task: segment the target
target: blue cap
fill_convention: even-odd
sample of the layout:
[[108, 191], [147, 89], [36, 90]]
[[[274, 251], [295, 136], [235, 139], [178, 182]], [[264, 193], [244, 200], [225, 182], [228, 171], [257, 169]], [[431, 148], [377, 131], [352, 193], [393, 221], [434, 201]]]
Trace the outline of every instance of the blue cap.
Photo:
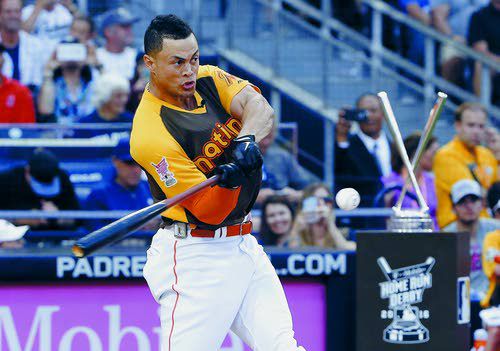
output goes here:
[[48, 150], [42, 149], [37, 149], [30, 158], [28, 165], [30, 170], [30, 185], [34, 193], [42, 197], [53, 197], [58, 195], [61, 191], [60, 169], [58, 159], [53, 153]]
[[113, 156], [122, 161], [132, 161], [133, 159], [130, 153], [130, 141], [128, 137], [124, 137], [119, 140], [113, 151], [112, 156]]
[[101, 25], [101, 31], [103, 32], [108, 27], [114, 25], [131, 25], [136, 22], [139, 21], [139, 17], [133, 16], [126, 8], [120, 7], [109, 11], [103, 14]]

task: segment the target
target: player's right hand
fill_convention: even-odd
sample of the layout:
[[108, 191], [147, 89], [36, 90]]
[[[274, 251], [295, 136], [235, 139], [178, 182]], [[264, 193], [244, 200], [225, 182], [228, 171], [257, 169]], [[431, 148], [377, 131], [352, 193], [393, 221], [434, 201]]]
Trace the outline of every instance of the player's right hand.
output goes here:
[[234, 163], [229, 163], [220, 165], [216, 169], [216, 174], [220, 175], [219, 182], [218, 180], [218, 185], [225, 188], [235, 189], [242, 185], [245, 178], [245, 175], [239, 166]]
[[256, 171], [262, 168], [263, 161], [263, 157], [257, 142], [255, 142], [255, 135], [245, 135], [237, 138], [233, 140], [234, 147], [232, 153], [234, 161], [242, 170], [246, 175], [249, 175]]

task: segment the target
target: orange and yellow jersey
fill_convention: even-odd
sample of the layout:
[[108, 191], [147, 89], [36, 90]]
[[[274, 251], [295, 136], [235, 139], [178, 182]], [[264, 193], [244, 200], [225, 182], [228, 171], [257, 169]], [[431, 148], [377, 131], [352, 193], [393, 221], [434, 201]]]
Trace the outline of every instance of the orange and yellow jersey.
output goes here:
[[[233, 76], [214, 66], [200, 66], [196, 83], [195, 96], [198, 108], [191, 110], [185, 110], [157, 98], [146, 89], [134, 117], [131, 135], [131, 155], [147, 174], [151, 192], [156, 201], [172, 197], [203, 181], [213, 175], [217, 166], [231, 161], [231, 141], [237, 137], [242, 127], [242, 121], [230, 115], [230, 107], [232, 100], [249, 82]], [[199, 228], [212, 229], [219, 227], [241, 223], [252, 207], [260, 188], [262, 172], [255, 172], [251, 177], [247, 178], [242, 186], [234, 190], [215, 186], [204, 190], [178, 205], [163, 212], [162, 216], [169, 221], [178, 221], [192, 224]]]
[[498, 263], [495, 263], [495, 257], [500, 255], [500, 230], [496, 230], [487, 234], [484, 240], [482, 252], [482, 265], [484, 273], [490, 282], [489, 288], [484, 299], [480, 302], [482, 307], [488, 307], [492, 295], [495, 290], [497, 283], [497, 278], [495, 272], [495, 267]]
[[[482, 146], [476, 146], [472, 151], [459, 139], [456, 136], [452, 141], [441, 147], [436, 153], [433, 164], [433, 171], [435, 175], [437, 200], [438, 200], [437, 217], [439, 227], [443, 228], [456, 220], [456, 216], [453, 210], [451, 199], [451, 189], [454, 183], [462, 179], [469, 179], [476, 180], [481, 184], [484, 189], [488, 189], [498, 179], [497, 170], [498, 163], [493, 154], [490, 150]], [[482, 217], [489, 217], [487, 211], [483, 210], [481, 214]]]

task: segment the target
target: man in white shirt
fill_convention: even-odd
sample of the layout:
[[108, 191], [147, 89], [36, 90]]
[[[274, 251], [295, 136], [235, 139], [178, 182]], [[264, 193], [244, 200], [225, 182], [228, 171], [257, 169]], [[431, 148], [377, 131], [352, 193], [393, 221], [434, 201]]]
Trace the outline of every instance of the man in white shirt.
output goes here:
[[352, 123], [344, 118], [346, 111], [341, 109], [336, 127], [335, 161], [336, 188], [353, 187], [360, 192], [362, 199], [361, 206], [371, 206], [373, 198], [380, 188], [380, 178], [391, 173], [391, 153], [389, 140], [382, 129], [384, 117], [382, 107], [378, 97], [373, 94], [364, 94], [356, 100], [356, 108], [367, 112], [367, 120], [359, 122], [359, 130], [353, 134], [349, 133]]
[[6, 48], [6, 55], [3, 56], [6, 61], [2, 73], [8, 77], [18, 80], [23, 84], [32, 88], [40, 85], [42, 81], [42, 77], [43, 67], [51, 52], [48, 53], [41, 40], [21, 30], [21, 26], [22, 22], [21, 18], [22, 0], [0, 0], [0, 22], [2, 25], [0, 29], [0, 40]]
[[102, 17], [101, 31], [106, 41], [105, 46], [97, 49], [96, 53], [98, 61], [103, 65], [103, 73], [109, 72], [118, 74], [124, 76], [129, 80], [133, 78], [135, 69], [136, 62], [137, 50], [129, 46], [133, 41], [132, 25], [139, 20], [123, 7], [118, 9], [109, 11]]
[[73, 16], [77, 14], [78, 10], [72, 0], [36, 0], [35, 4], [25, 6], [22, 11], [23, 29], [27, 32], [36, 36], [47, 43], [50, 41], [53, 46], [68, 36], [70, 27], [73, 19]]

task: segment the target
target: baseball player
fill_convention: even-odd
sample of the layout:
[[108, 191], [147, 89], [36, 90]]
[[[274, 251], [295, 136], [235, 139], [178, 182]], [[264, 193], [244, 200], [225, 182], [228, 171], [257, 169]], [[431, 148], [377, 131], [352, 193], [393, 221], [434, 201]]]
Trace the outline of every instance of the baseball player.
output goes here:
[[131, 154], [147, 174], [152, 193], [156, 200], [172, 197], [201, 182], [216, 173], [221, 175], [218, 185], [207, 189], [163, 213], [163, 228], [157, 232], [148, 251], [144, 274], [154, 298], [161, 306], [161, 346], [163, 351], [211, 351], [219, 349], [227, 333], [231, 329], [256, 351], [282, 351], [305, 350], [295, 342], [291, 316], [284, 293], [274, 269], [263, 250], [251, 233], [252, 226], [248, 215], [260, 188], [262, 157], [257, 142], [271, 130], [273, 110], [256, 87], [213, 66], [199, 66], [199, 51], [196, 38], [191, 29], [183, 20], [173, 15], [157, 16], [150, 24], [144, 36], [144, 60], [151, 77], [134, 118], [131, 136]]

